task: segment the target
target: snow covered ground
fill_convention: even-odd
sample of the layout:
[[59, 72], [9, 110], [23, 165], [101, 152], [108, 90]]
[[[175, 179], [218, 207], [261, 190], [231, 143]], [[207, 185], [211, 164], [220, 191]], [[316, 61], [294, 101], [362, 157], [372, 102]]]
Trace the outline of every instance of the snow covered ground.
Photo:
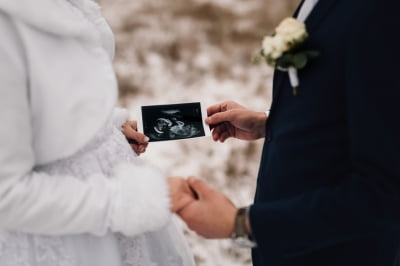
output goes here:
[[[251, 57], [260, 47], [262, 36], [269, 34], [279, 21], [292, 13], [298, 1], [268, 0], [99, 0], [116, 36], [117, 50], [115, 65], [120, 86], [120, 104], [129, 108], [132, 118], [136, 118], [136, 108], [141, 105], [175, 103], [201, 101], [207, 106], [228, 99], [234, 100], [255, 110], [263, 111], [269, 109], [272, 80], [272, 70], [263, 64], [255, 65], [251, 63]], [[253, 198], [262, 140], [251, 142], [245, 142], [232, 139], [223, 144], [214, 142], [208, 137], [187, 140], [153, 143], [141, 158], [159, 167], [170, 176], [183, 176], [194, 175], [200, 177], [230, 197], [238, 206], [251, 204]], [[250, 250], [234, 247], [229, 240], [205, 240], [189, 230], [182, 224], [198, 266], [220, 266], [251, 265]]]

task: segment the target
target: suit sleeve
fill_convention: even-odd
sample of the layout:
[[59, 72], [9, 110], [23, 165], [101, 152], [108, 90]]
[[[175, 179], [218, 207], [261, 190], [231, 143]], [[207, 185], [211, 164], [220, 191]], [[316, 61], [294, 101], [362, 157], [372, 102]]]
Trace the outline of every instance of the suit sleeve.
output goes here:
[[346, 67], [347, 115], [352, 171], [346, 176], [339, 178], [343, 181], [334, 187], [320, 188], [289, 199], [267, 203], [257, 203], [251, 207], [250, 218], [254, 236], [260, 248], [287, 255], [294, 251], [302, 253], [306, 253], [318, 248], [329, 246], [347, 241], [380, 234], [396, 232], [400, 231], [400, 116], [399, 106], [400, 98], [400, 64], [399, 39], [393, 37], [399, 28], [400, 24], [396, 13], [400, 7], [398, 1], [367, 1], [375, 4], [363, 21], [356, 21], [349, 39]]
[[158, 170], [139, 163], [121, 164], [114, 169], [114, 175], [110, 178], [100, 174], [94, 174], [83, 180], [71, 175], [51, 175], [35, 170], [35, 159], [32, 144], [34, 140], [32, 133], [32, 116], [30, 109], [28, 87], [28, 78], [22, 42], [19, 37], [17, 29], [12, 19], [0, 11], [0, 30], [1, 34], [0, 49], [0, 214], [0, 230], [8, 230], [49, 235], [88, 233], [99, 235], [105, 234], [108, 230], [123, 233], [127, 235], [135, 235], [148, 231], [157, 230], [167, 223], [170, 216], [168, 190], [166, 179]]

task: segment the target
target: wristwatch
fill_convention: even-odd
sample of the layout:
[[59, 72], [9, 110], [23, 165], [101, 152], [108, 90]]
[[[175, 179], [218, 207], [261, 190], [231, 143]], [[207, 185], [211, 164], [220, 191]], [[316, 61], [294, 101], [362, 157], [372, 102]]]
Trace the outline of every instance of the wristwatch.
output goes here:
[[239, 208], [236, 214], [234, 225], [234, 229], [231, 238], [233, 242], [233, 243], [241, 247], [252, 248], [256, 247], [256, 243], [250, 239], [246, 229], [246, 220], [248, 216], [248, 207], [241, 207], [243, 208]]

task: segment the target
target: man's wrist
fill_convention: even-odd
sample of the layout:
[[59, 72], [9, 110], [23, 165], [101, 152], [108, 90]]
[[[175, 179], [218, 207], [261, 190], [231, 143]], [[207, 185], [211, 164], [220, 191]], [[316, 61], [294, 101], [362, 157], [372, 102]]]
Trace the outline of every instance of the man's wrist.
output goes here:
[[252, 240], [251, 235], [251, 229], [249, 219], [249, 207], [243, 207], [238, 209], [236, 215], [234, 223], [234, 229], [231, 237], [234, 243], [238, 245], [243, 247], [254, 248], [257, 244]]

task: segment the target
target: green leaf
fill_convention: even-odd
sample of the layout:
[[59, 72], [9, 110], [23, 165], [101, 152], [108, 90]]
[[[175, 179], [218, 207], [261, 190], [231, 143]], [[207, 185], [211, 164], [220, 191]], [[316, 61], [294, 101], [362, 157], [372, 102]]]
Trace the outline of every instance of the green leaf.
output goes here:
[[308, 58], [315, 58], [319, 56], [320, 54], [320, 52], [313, 50], [308, 50], [310, 51], [306, 51], [304, 52]]
[[308, 61], [308, 59], [305, 53], [298, 53], [293, 56], [293, 66], [298, 69], [301, 69], [305, 67]]
[[277, 64], [278, 66], [283, 68], [287, 68], [293, 65], [293, 56], [291, 54], [287, 53], [285, 54], [284, 54], [277, 60]]
[[274, 67], [276, 62], [272, 59], [269, 57], [265, 57], [265, 61], [269, 66]]

